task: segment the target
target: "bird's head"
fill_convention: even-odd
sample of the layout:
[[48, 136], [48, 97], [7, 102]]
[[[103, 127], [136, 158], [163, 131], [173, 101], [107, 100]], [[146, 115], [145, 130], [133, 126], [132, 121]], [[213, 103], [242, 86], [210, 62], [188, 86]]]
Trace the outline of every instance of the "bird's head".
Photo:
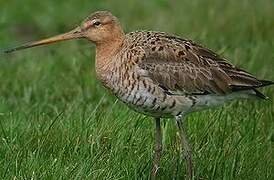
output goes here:
[[97, 44], [103, 43], [106, 42], [110, 42], [117, 39], [122, 38], [124, 34], [119, 22], [119, 20], [109, 12], [107, 11], [99, 11], [92, 14], [81, 24], [80, 28], [83, 35], [86, 38]]
[[74, 39], [79, 39], [84, 38], [89, 40], [98, 45], [106, 43], [110, 43], [114, 41], [121, 40], [123, 39], [124, 35], [123, 31], [121, 27], [118, 19], [108, 11], [97, 11], [84, 20], [82, 24], [71, 31], [70, 31], [66, 33], [55, 36], [37, 41], [32, 42], [24, 44], [20, 46], [12, 48], [5, 50], [6, 53], [8, 53], [19, 50], [33, 47], [38, 46], [49, 44], [62, 41]]

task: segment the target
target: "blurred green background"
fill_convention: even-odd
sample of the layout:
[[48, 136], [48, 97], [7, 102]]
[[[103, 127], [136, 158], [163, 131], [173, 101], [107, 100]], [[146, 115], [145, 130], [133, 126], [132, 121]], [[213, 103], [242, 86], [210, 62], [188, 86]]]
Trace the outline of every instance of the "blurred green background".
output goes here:
[[[154, 141], [154, 123], [151, 118], [133, 112], [107, 92], [95, 78], [94, 63], [94, 46], [87, 41], [79, 40], [26, 50], [9, 55], [0, 55], [0, 179], [149, 179]], [[194, 40], [214, 50], [236, 65], [263, 79], [274, 80], [274, 0], [268, 0], [230, 0], [224, 1], [214, 0], [170, 1], [166, 0], [136, 1], [85, 0], [81, 1], [73, 0], [46, 1], [24, 0], [0, 0], [0, 48], [3, 48], [65, 32], [77, 26], [86, 16], [97, 10], [109, 10], [119, 18], [126, 32], [142, 29], [164, 31]], [[261, 90], [270, 97], [268, 101], [238, 101], [229, 103], [222, 107], [193, 114], [188, 117], [188, 131], [194, 152], [195, 170], [195, 179], [274, 179], [274, 116], [273, 97], [274, 87]], [[160, 179], [180, 179], [184, 177], [184, 162], [180, 156], [179, 139], [173, 119], [163, 121], [164, 151], [159, 174]]]

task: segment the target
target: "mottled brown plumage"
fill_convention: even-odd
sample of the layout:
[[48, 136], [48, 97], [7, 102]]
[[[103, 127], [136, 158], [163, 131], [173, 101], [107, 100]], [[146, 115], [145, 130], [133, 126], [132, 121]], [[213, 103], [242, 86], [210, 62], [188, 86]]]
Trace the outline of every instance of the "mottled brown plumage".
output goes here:
[[208, 49], [201, 46], [191, 41], [183, 39], [182, 38], [158, 32], [135, 32], [128, 35], [127, 38], [130, 39], [129, 44], [134, 44], [135, 48], [139, 52], [133, 54], [132, 56], [138, 56], [141, 60], [137, 62], [140, 67], [148, 72], [149, 76], [153, 81], [172, 93], [180, 91], [180, 94], [225, 94], [233, 92], [236, 87], [256, 88], [264, 85], [264, 83], [248, 73], [228, 63], [227, 61]]
[[185, 39], [162, 32], [144, 31], [133, 32], [125, 35], [117, 18], [109, 12], [103, 11], [99, 11], [90, 16], [78, 27], [70, 32], [47, 39], [23, 45], [6, 51], [11, 52], [17, 50], [69, 39], [84, 38], [96, 44], [96, 75], [101, 80], [103, 85], [130, 107], [142, 113], [155, 117], [156, 127], [156, 145], [154, 163], [152, 171], [152, 177], [156, 177], [157, 172], [159, 168], [159, 163], [162, 149], [161, 138], [160, 118], [165, 117], [175, 117], [177, 122], [180, 134], [183, 150], [187, 165], [187, 178], [191, 179], [193, 175], [192, 154], [181, 119], [190, 112], [201, 110], [213, 106], [238, 98], [247, 98], [257, 96], [261, 98], [266, 98], [256, 88], [272, 84], [274, 83], [270, 81], [260, 80], [243, 70], [234, 66], [212, 51], [193, 42]]

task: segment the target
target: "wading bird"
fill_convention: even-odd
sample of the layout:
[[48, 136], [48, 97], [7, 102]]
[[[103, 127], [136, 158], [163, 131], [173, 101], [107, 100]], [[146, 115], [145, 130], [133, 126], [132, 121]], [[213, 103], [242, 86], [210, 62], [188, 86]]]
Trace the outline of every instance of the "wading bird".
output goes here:
[[96, 45], [96, 73], [97, 77], [107, 89], [109, 89], [115, 96], [126, 104], [131, 108], [141, 113], [146, 114], [155, 118], [156, 127], [155, 134], [156, 139], [153, 166], [151, 172], [152, 179], [156, 177], [159, 166], [162, 149], [162, 139], [160, 122], [160, 118], [175, 117], [179, 132], [182, 148], [183, 155], [186, 161], [186, 179], [192, 179], [194, 174], [192, 158], [192, 154], [185, 129], [183, 120], [189, 113], [202, 110], [214, 106], [221, 105], [226, 102], [235, 99], [257, 97], [263, 99], [267, 98], [255, 88], [257, 88], [273, 84], [273, 82], [264, 80], [260, 80], [243, 70], [234, 66], [214, 52], [191, 41], [162, 32], [146, 31], [138, 31], [125, 34], [117, 18], [107, 11], [98, 11], [86, 18], [80, 26], [69, 32], [49, 38], [34, 42], [24, 44], [21, 46], [5, 50], [6, 54], [18, 50], [43, 45], [66, 40], [85, 38]]

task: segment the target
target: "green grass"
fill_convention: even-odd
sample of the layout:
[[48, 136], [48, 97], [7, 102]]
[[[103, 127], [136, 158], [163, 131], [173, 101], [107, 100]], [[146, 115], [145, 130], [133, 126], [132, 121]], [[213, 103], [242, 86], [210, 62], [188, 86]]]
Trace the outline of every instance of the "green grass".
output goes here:
[[[154, 123], [151, 118], [135, 113], [110, 95], [95, 78], [94, 61], [94, 47], [88, 41], [78, 41], [27, 50], [8, 55], [0, 55], [0, 179], [149, 179], [154, 141]], [[72, 29], [90, 13], [99, 9], [108, 9], [118, 16], [127, 32], [139, 29], [149, 29], [165, 31], [195, 40], [218, 52], [240, 67], [244, 68], [261, 78], [274, 80], [273, 64], [274, 34], [274, 1], [270, 0], [259, 1], [235, 0], [221, 1], [217, 0], [203, 1], [175, 1], [171, 3], [167, 0], [137, 1], [96, 1], [84, 0], [56, 1], [14, 0], [12, 1], [0, 1], [0, 47], [5, 47], [23, 42], [53, 35]], [[189, 116], [187, 127], [194, 153], [196, 179], [274, 179], [274, 87], [261, 90], [270, 97], [270, 101], [237, 101], [216, 109], [196, 113]], [[184, 174], [184, 162], [180, 156], [179, 140], [174, 120], [168, 119], [162, 122], [164, 139], [164, 151], [159, 175], [161, 179], [181, 179]]]

